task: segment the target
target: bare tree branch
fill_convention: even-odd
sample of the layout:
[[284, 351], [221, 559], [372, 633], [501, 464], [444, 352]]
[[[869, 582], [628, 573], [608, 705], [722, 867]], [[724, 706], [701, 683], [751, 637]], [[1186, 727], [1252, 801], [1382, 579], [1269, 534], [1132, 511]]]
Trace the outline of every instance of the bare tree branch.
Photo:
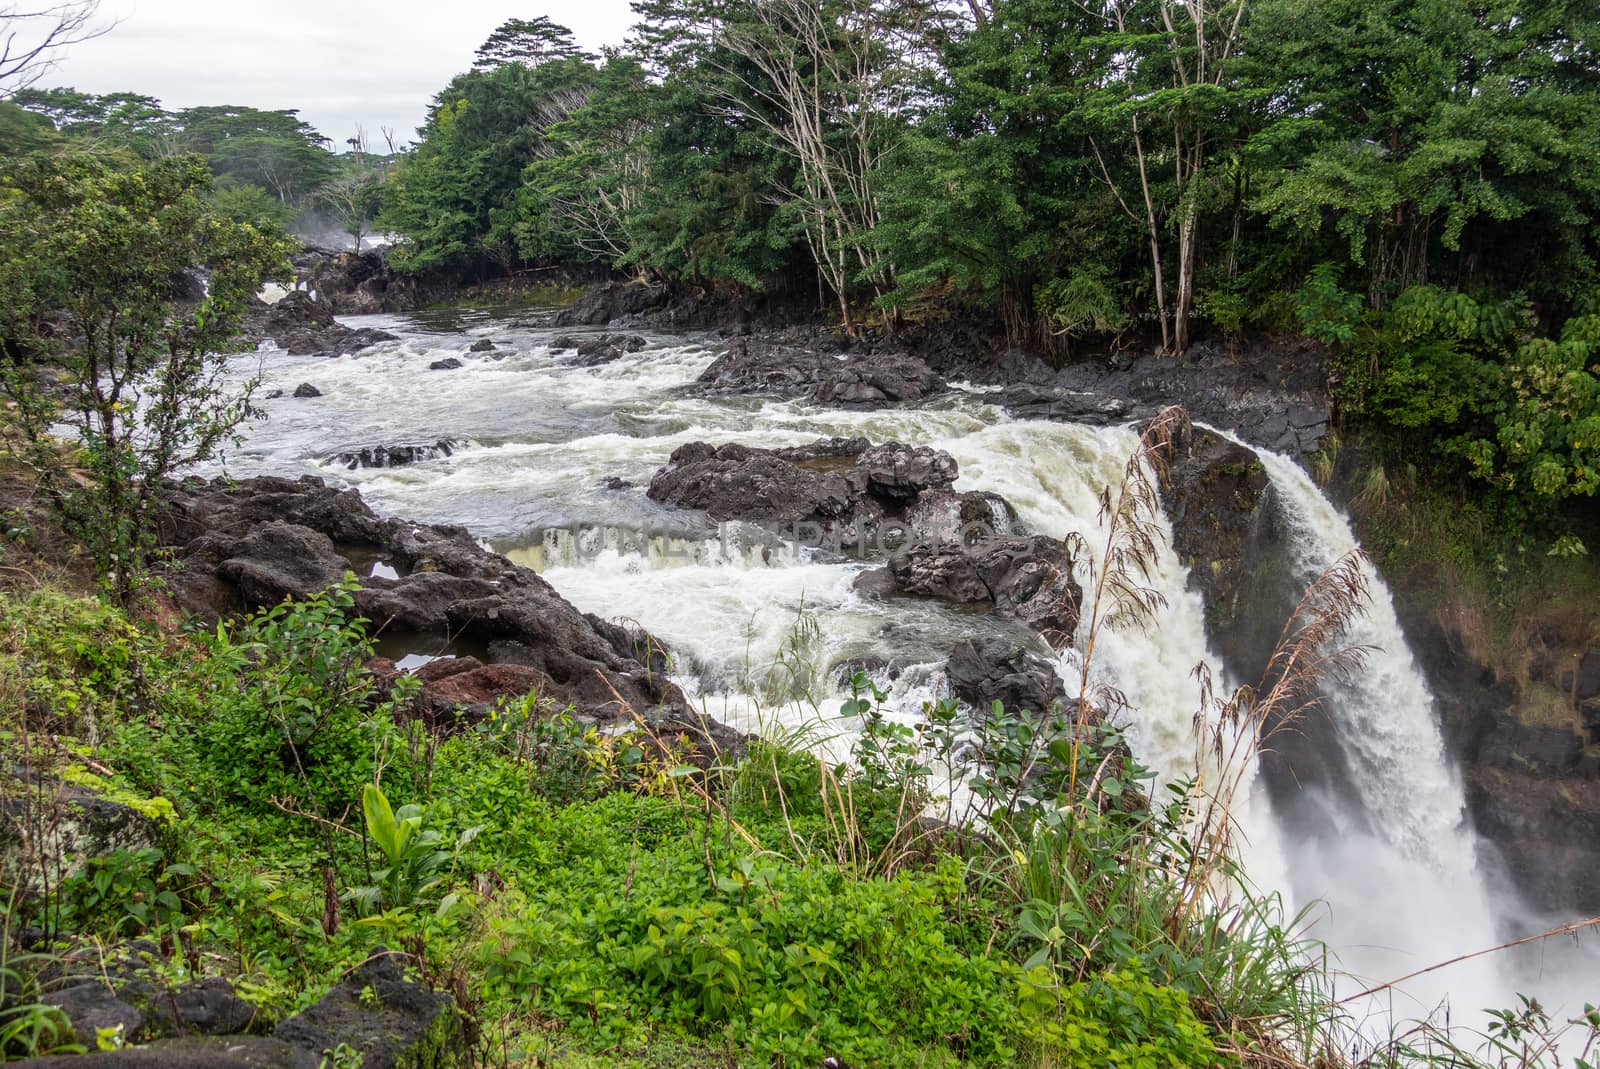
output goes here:
[[102, 36], [114, 27], [115, 21], [101, 22], [96, 19], [100, 0], [62, 0], [25, 7], [17, 3], [0, 4], [0, 99], [6, 99], [36, 82], [53, 68], [62, 48]]

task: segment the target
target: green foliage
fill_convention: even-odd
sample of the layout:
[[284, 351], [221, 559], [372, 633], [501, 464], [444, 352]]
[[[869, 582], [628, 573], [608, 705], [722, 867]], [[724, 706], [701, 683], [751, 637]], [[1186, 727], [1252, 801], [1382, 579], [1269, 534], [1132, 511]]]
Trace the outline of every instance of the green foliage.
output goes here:
[[1354, 340], [1363, 310], [1360, 297], [1345, 290], [1339, 284], [1340, 266], [1331, 262], [1326, 262], [1314, 268], [1293, 296], [1293, 302], [1303, 333], [1327, 345], [1346, 345]]
[[1019, 1003], [1041, 1009], [1031, 1038], [1044, 1049], [1064, 1051], [1063, 1064], [1073, 1066], [1112, 1066], [1139, 1069], [1146, 1066], [1181, 1067], [1210, 1067], [1237, 1064], [1237, 1060], [1220, 1054], [1207, 1027], [1197, 1018], [1184, 992], [1159, 985], [1134, 971], [1123, 969], [1109, 971], [1065, 988], [1057, 988], [1046, 970], [1031, 971], [1020, 983]]
[[1548, 507], [1572, 498], [1592, 498], [1600, 487], [1600, 363], [1596, 359], [1596, 318], [1588, 315], [1571, 316], [1556, 337], [1544, 335], [1524, 299], [1488, 300], [1434, 287], [1414, 287], [1399, 295], [1387, 310], [1370, 314], [1342, 360], [1339, 391], [1346, 409], [1392, 431], [1400, 456], [1448, 474], [1463, 474], [1477, 480], [1505, 506], [1518, 526], [1531, 521], [1554, 538], [1572, 532], [1560, 530], [1561, 516]]
[[186, 864], [165, 865], [161, 850], [146, 847], [135, 851], [120, 850], [101, 858], [91, 859], [83, 869], [64, 879], [55, 892], [63, 907], [63, 919], [69, 930], [102, 934], [113, 940], [140, 935], [152, 929], [173, 926], [182, 922], [184, 907], [181, 895], [185, 880], [195, 877], [196, 869]]
[[364, 786], [372, 784], [375, 764], [382, 758], [395, 710], [405, 707], [413, 691], [404, 686], [381, 702], [374, 693], [374, 681], [361, 666], [372, 654], [371, 644], [353, 610], [356, 581], [347, 580], [305, 600], [283, 602], [233, 627], [204, 637], [213, 696], [207, 711], [187, 725], [199, 776], [191, 785], [213, 799], [265, 810], [280, 802], [293, 800], [334, 816], [359, 803]]
[[[223, 363], [245, 305], [267, 278], [288, 278], [287, 243], [217, 216], [206, 202], [211, 179], [199, 160], [183, 156], [125, 170], [86, 155], [24, 158], [0, 170], [0, 332], [11, 358], [0, 373], [0, 388], [12, 403], [17, 434], [6, 436], [6, 445], [38, 478], [45, 497], [90, 552], [103, 582], [117, 598], [130, 598], [147, 577], [159, 481], [185, 465], [210, 458], [250, 413], [248, 390], [238, 396], [222, 386]], [[180, 304], [174, 293], [174, 275], [209, 269], [207, 294], [194, 304]], [[63, 421], [77, 438], [81, 454], [64, 453], [54, 432]]]
[[[444, 880], [444, 869], [454, 859], [451, 851], [443, 849], [445, 838], [437, 829], [426, 827], [423, 806], [410, 803], [394, 811], [379, 785], [369, 784], [363, 789], [361, 805], [368, 840], [381, 854], [379, 865], [370, 872], [371, 883], [354, 889], [346, 896], [365, 917], [389, 909], [414, 907], [431, 899]], [[474, 828], [463, 832], [456, 842], [457, 851], [469, 844], [480, 829]]]
[[5, 674], [21, 681], [25, 711], [32, 713], [38, 726], [93, 740], [99, 738], [139, 696], [142, 661], [140, 654], [147, 652], [147, 641], [122, 613], [98, 600], [72, 597], [52, 590], [41, 590], [19, 599], [6, 599], [0, 608], [0, 627], [10, 638], [0, 655], [5, 661]]
[[208, 198], [213, 209], [221, 218], [240, 224], [247, 224], [264, 233], [271, 233], [287, 229], [294, 217], [294, 210], [275, 197], [263, 187], [246, 182], [221, 182]]

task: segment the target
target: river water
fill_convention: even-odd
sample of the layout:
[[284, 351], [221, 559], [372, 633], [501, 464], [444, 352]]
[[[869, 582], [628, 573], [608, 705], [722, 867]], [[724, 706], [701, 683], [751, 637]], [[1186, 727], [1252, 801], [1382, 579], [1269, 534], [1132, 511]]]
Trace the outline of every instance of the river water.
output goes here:
[[[877, 411], [839, 410], [789, 400], [696, 396], [690, 385], [719, 353], [714, 340], [650, 334], [647, 348], [596, 368], [569, 367], [548, 348], [555, 331], [476, 311], [351, 318], [346, 323], [390, 330], [402, 339], [332, 359], [268, 351], [235, 359], [238, 377], [260, 374], [267, 416], [225, 460], [232, 476], [314, 474], [357, 489], [376, 511], [424, 522], [460, 524], [512, 559], [536, 568], [571, 602], [588, 613], [634, 619], [672, 646], [679, 682], [708, 714], [753, 731], [802, 733], [808, 743], [844, 756], [857, 725], [840, 717], [839, 665], [856, 658], [883, 658], [904, 671], [894, 682], [889, 713], [909, 725], [940, 690], [939, 666], [956, 640], [991, 635], [1038, 643], [1007, 622], [918, 599], [869, 600], [851, 590], [866, 561], [822, 559], [648, 500], [643, 489], [674, 448], [692, 441], [786, 447], [833, 434], [933, 446], [959, 460], [958, 488], [1004, 495], [1029, 530], [1059, 538], [1075, 531], [1100, 544], [1100, 491], [1118, 481], [1137, 440], [1132, 430], [1011, 419], [974, 387], [912, 406]], [[1320, 716], [1330, 716], [1354, 786], [1324, 808], [1351, 818], [1319, 836], [1283, 824], [1262, 791], [1248, 783], [1241, 817], [1246, 862], [1257, 885], [1312, 908], [1313, 929], [1335, 953], [1341, 994], [1495, 944], [1533, 922], [1486, 887], [1456, 772], [1445, 756], [1428, 687], [1404, 642], [1386, 586], [1372, 574], [1372, 604], [1350, 638], [1373, 649], [1363, 674], [1328, 686]], [[1103, 633], [1090, 670], [1129, 697], [1128, 735], [1140, 759], [1166, 777], [1193, 765], [1198, 664], [1229, 684], [1221, 659], [1207, 646], [1202, 605], [1176, 556], [1164, 546], [1151, 581], [1167, 601], [1149, 628]], [[1531, 955], [1483, 958], [1432, 973], [1354, 1009], [1378, 1022], [1423, 1016], [1448, 999], [1458, 1022], [1480, 1009], [1514, 1005], [1517, 990], [1539, 994], [1550, 1008], [1600, 1000], [1592, 950], [1544, 943]], [[1293, 461], [1263, 452], [1297, 577], [1307, 582], [1355, 545], [1348, 524]], [[451, 454], [399, 468], [349, 470], [329, 457], [362, 447], [425, 444], [442, 439], [459, 442]], [[1077, 680], [1077, 653], [1061, 653], [1062, 678]], [[311, 400], [291, 396], [302, 381], [323, 392]], [[463, 361], [459, 370], [428, 369], [446, 355]], [[467, 351], [484, 337], [497, 343], [494, 354]]]

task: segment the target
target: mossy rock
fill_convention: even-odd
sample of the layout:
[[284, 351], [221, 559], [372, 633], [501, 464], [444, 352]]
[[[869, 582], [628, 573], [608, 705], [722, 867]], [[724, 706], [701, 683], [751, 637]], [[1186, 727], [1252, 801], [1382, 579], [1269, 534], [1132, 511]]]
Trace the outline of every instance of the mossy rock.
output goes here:
[[368, 960], [314, 1005], [279, 1026], [274, 1036], [304, 1051], [321, 1052], [343, 1048], [362, 1054], [361, 1069], [459, 1069], [470, 1061], [452, 998], [407, 980], [397, 959], [379, 947]]

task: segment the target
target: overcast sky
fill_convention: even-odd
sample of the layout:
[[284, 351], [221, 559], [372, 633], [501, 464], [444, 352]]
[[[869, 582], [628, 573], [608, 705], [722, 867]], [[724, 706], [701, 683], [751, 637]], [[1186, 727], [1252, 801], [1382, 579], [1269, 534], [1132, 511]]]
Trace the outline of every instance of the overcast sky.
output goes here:
[[546, 0], [538, 7], [511, 0], [320, 0], [285, 0], [260, 4], [229, 0], [102, 0], [101, 13], [121, 21], [106, 37], [72, 46], [39, 86], [70, 86], [89, 92], [135, 91], [159, 98], [169, 108], [214, 104], [246, 105], [268, 110], [292, 108], [340, 146], [363, 123], [371, 141], [381, 146], [380, 126], [394, 126], [402, 141], [411, 141], [432, 96], [455, 74], [470, 67], [475, 49], [504, 20], [544, 15], [572, 30], [581, 45], [592, 51], [622, 42], [632, 18], [627, 0]]

